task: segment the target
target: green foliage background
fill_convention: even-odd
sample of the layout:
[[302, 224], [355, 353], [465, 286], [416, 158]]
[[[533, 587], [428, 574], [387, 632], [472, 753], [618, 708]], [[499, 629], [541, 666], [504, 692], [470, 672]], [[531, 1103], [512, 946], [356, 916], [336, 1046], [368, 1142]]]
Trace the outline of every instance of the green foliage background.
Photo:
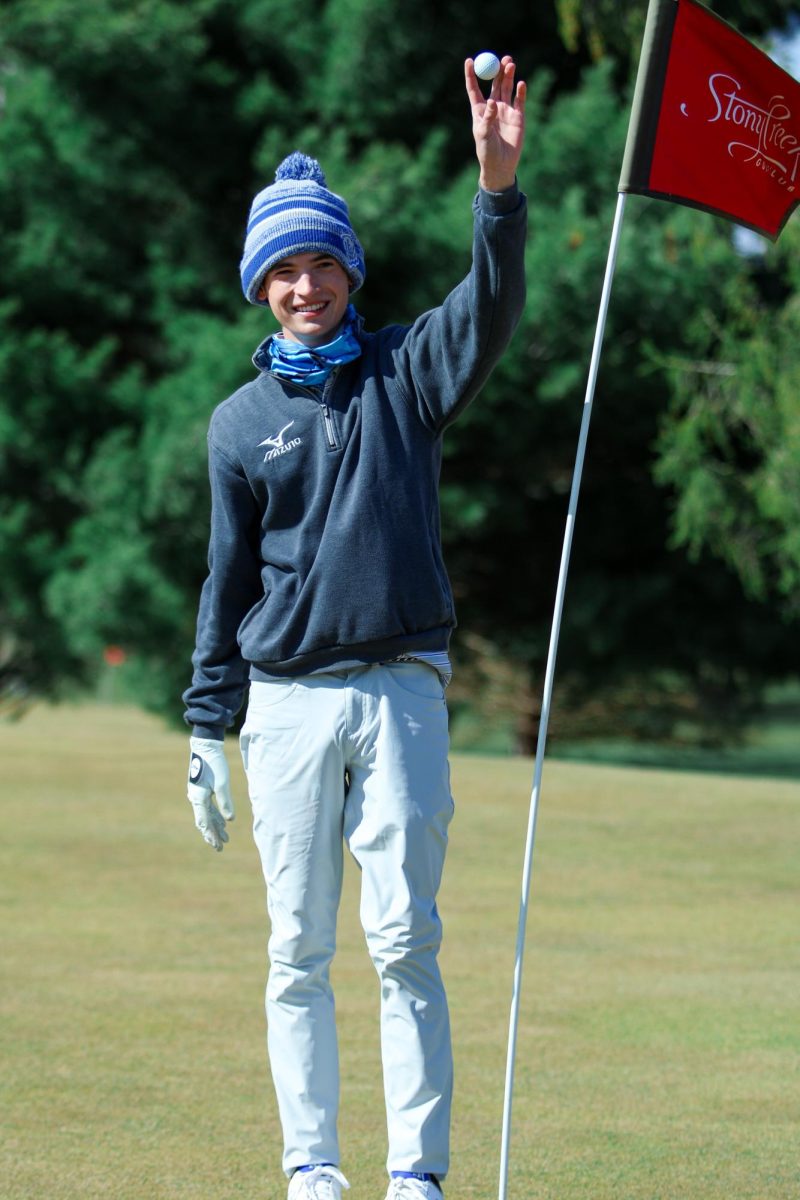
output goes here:
[[[513, 52], [531, 87], [529, 131], [520, 180], [531, 204], [527, 312], [513, 345], [486, 390], [448, 436], [442, 495], [447, 555], [460, 609], [454, 710], [481, 694], [517, 723], [521, 747], [532, 739], [573, 459], [645, 7], [564, 0], [501, 12], [475, 3], [312, 0], [301, 9], [287, 0], [96, 0], [13, 0], [0, 5], [0, 681], [5, 697], [58, 693], [93, 680], [109, 643], [126, 647], [128, 685], [144, 705], [177, 718], [189, 671], [197, 595], [204, 575], [207, 519], [205, 431], [212, 408], [251, 375], [249, 357], [270, 320], [241, 301], [237, 268], [248, 204], [285, 154], [298, 147], [321, 158], [331, 187], [345, 194], [367, 255], [368, 281], [357, 302], [369, 325], [408, 318], [438, 302], [467, 268], [476, 171], [462, 81], [462, 59], [487, 46]], [[779, 246], [752, 257], [738, 252], [729, 226], [702, 214], [636, 199], [629, 205], [604, 352], [560, 649], [557, 735], [564, 726], [670, 736], [687, 716], [710, 738], [730, 735], [757, 701], [766, 682], [797, 674], [798, 512], [798, 225], [790, 223]], [[790, 4], [731, 0], [715, 9], [753, 38], [785, 24]]]

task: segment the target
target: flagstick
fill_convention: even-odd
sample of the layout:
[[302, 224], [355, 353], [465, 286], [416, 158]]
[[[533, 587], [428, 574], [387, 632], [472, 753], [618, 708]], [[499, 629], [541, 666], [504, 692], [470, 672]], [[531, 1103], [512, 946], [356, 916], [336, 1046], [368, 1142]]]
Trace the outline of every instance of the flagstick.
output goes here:
[[508, 1177], [508, 1160], [516, 1046], [518, 1027], [522, 970], [534, 847], [544, 754], [552, 696], [557, 650], [572, 540], [595, 388], [625, 205], [626, 194], [619, 192], [588, 379], [569, 504], [543, 690], [522, 882], [522, 894], [519, 916], [509, 1033], [502, 1131], [499, 1200], [506, 1200]]

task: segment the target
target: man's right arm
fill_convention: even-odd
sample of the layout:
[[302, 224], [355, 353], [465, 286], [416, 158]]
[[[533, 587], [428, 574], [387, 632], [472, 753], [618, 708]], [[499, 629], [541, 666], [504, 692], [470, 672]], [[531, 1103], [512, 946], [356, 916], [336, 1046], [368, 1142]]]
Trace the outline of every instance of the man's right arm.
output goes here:
[[441, 306], [419, 317], [394, 353], [398, 381], [425, 425], [433, 432], [440, 432], [480, 390], [505, 349], [522, 313], [525, 296], [524, 251], [527, 213], [525, 197], [518, 190], [516, 172], [524, 143], [527, 87], [523, 81], [515, 82], [516, 67], [511, 56], [505, 55], [488, 97], [484, 98], [471, 58], [465, 61], [465, 79], [477, 159], [480, 170], [478, 195], [474, 207], [473, 267], [466, 279], [452, 291]]
[[192, 683], [183, 696], [186, 706], [185, 719], [197, 737], [221, 740], [241, 706], [247, 682], [248, 666], [242, 658], [237, 638], [238, 630], [245, 616], [262, 596], [259, 548], [260, 516], [254, 495], [241, 469], [231, 461], [209, 440], [209, 471], [212, 501], [211, 525], [208, 556], [209, 572], [201, 593], [197, 623], [196, 648], [192, 659], [194, 670]]

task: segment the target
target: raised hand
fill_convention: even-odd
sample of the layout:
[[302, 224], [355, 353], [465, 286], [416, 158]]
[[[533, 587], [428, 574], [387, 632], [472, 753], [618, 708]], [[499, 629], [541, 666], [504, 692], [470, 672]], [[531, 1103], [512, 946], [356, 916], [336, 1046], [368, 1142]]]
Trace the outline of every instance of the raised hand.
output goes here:
[[486, 190], [501, 191], [514, 183], [524, 137], [526, 84], [520, 80], [514, 90], [515, 65], [511, 56], [503, 56], [499, 73], [493, 80], [489, 97], [485, 99], [471, 57], [465, 61], [466, 89], [472, 113], [472, 125], [480, 171], [480, 186]]

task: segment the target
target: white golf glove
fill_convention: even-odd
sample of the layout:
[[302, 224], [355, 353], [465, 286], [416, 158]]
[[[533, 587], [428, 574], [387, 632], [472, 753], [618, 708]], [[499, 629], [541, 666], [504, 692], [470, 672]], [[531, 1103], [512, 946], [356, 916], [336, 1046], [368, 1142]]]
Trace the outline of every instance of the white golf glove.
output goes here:
[[216, 850], [221, 851], [229, 838], [226, 829], [226, 820], [234, 820], [235, 814], [230, 788], [229, 769], [221, 741], [191, 736], [190, 743], [191, 748], [187, 793], [194, 812], [196, 826], [206, 842]]

